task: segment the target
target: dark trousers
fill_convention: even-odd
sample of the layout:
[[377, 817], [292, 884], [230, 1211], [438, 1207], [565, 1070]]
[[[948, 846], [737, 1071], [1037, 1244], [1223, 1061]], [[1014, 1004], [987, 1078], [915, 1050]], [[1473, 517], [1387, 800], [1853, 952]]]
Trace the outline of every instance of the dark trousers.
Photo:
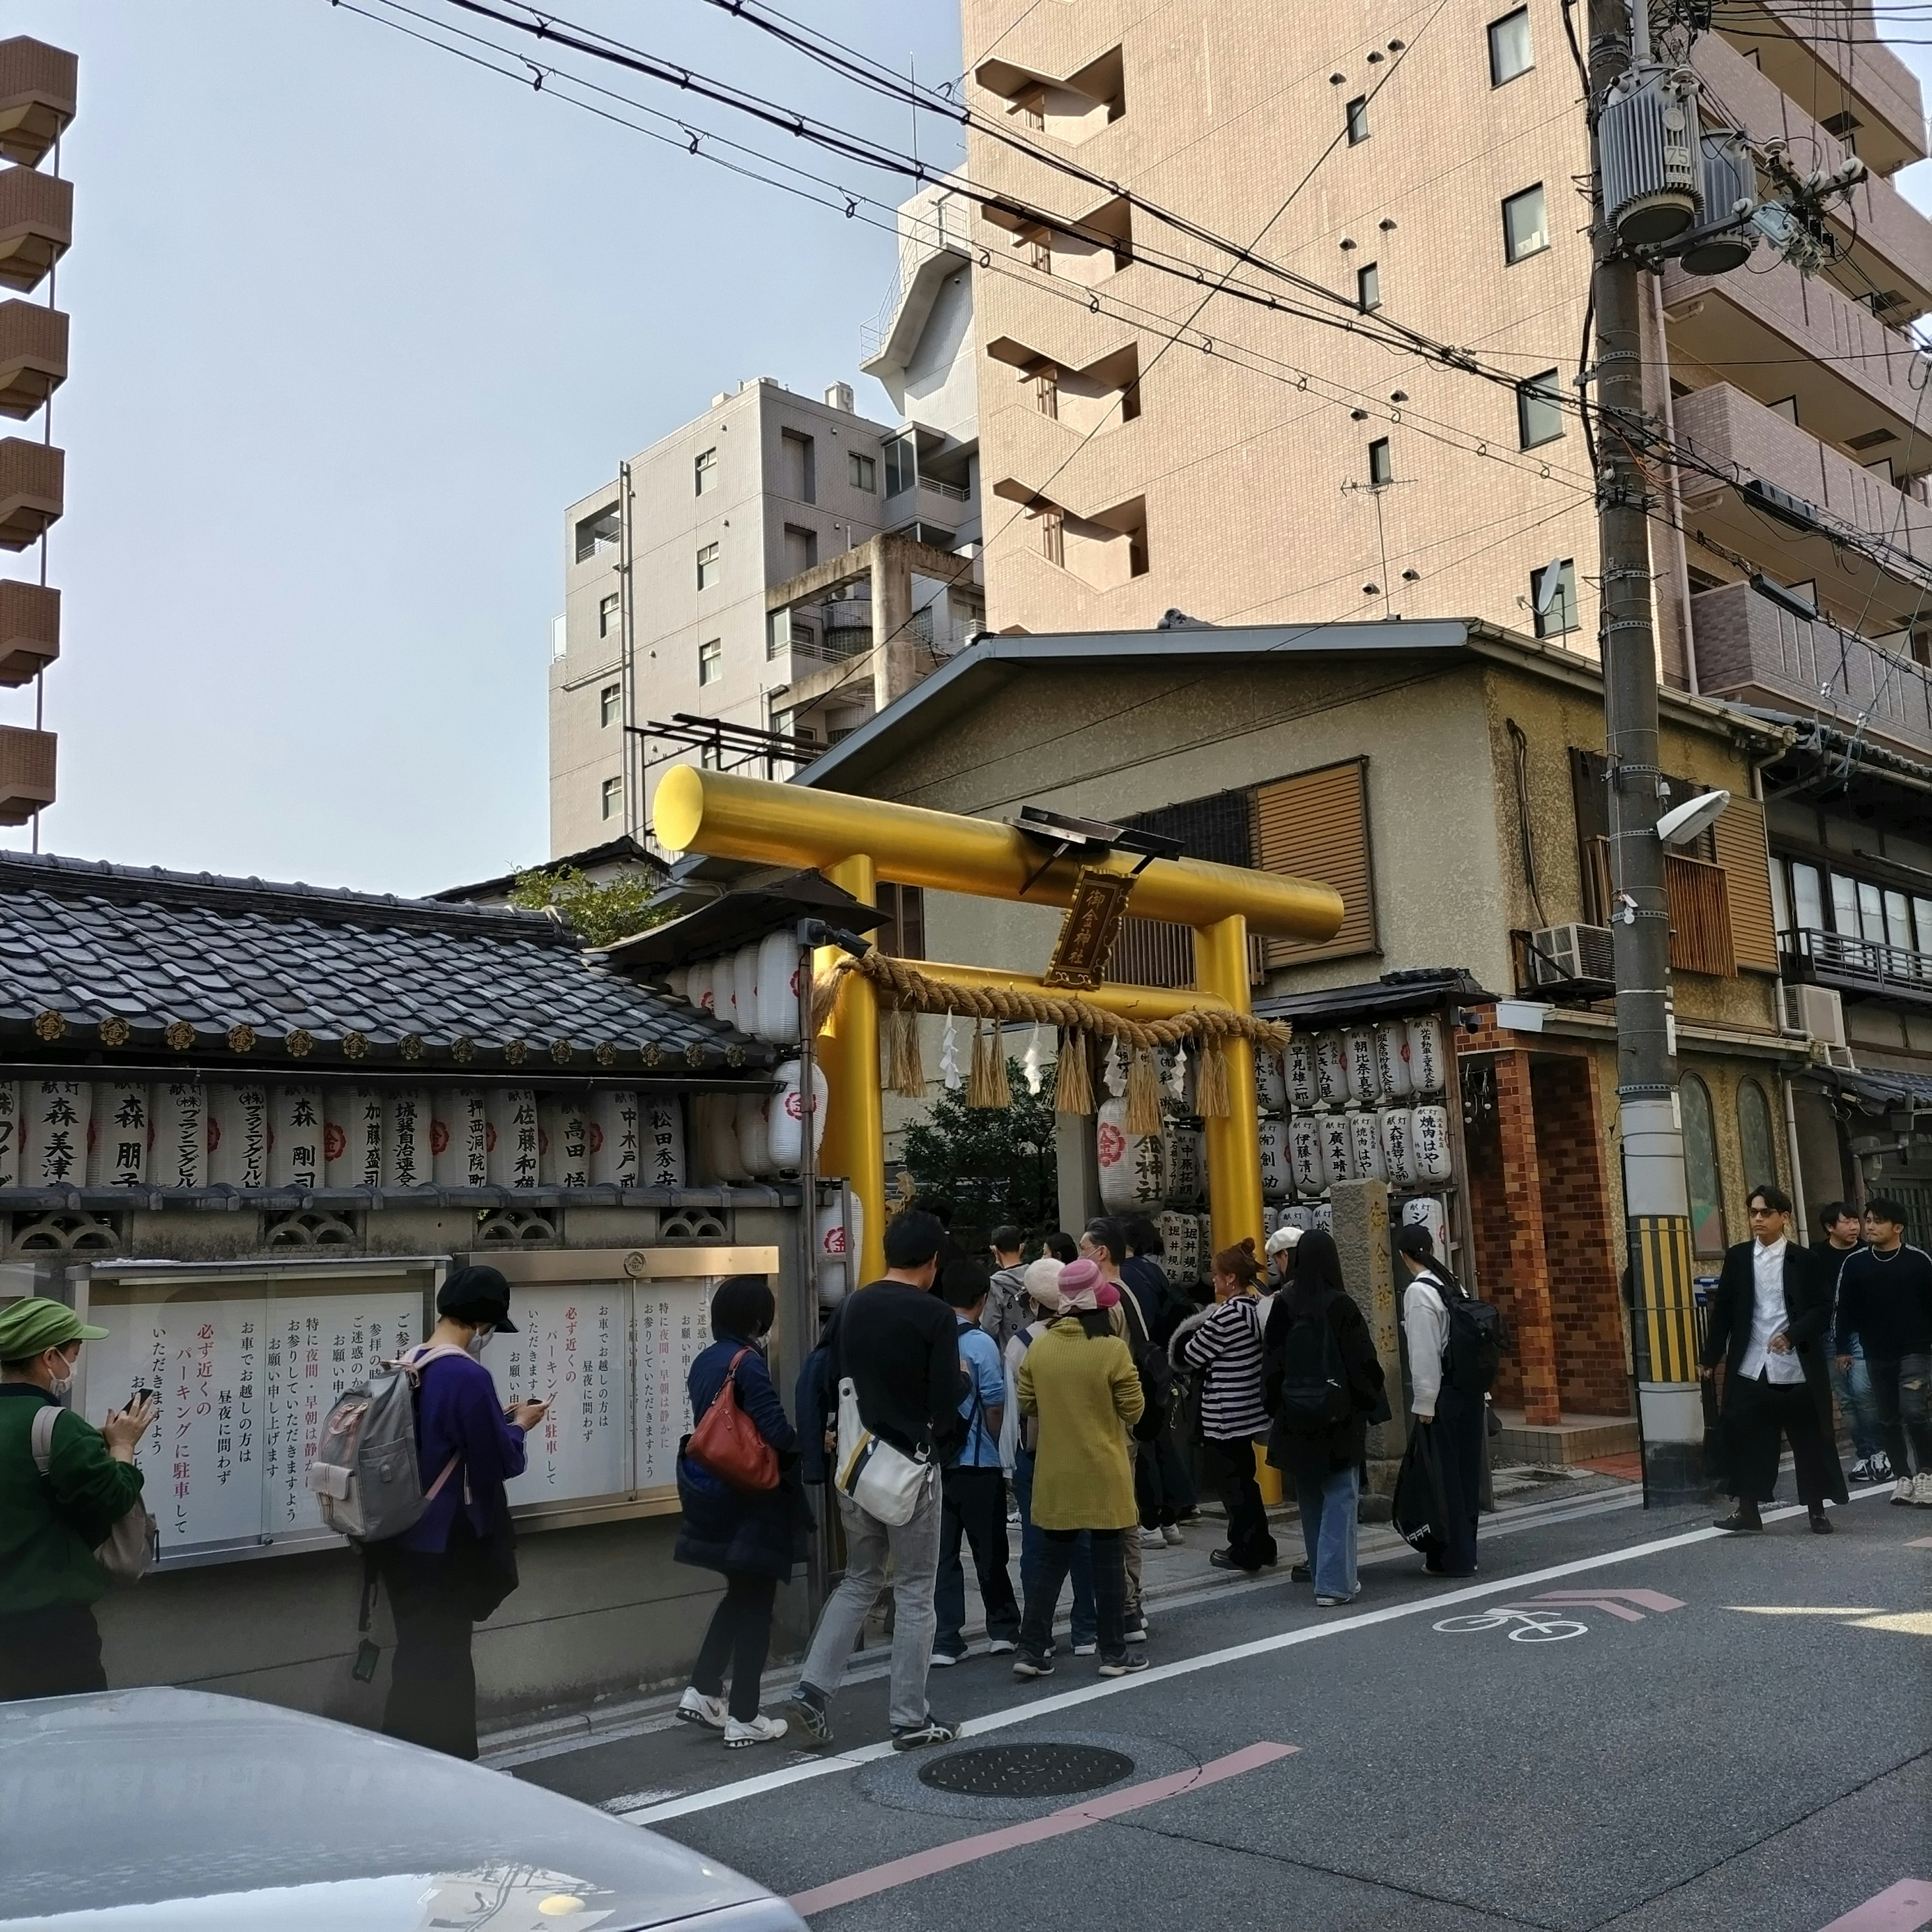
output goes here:
[[1763, 1377], [1750, 1379], [1727, 1376], [1724, 1406], [1724, 1432], [1731, 1492], [1742, 1502], [1770, 1502], [1776, 1488], [1783, 1435], [1791, 1442], [1798, 1499], [1814, 1508], [1828, 1498], [1844, 1504], [1848, 1496], [1834, 1448], [1827, 1432], [1819, 1397], [1806, 1382], [1776, 1384]]
[[476, 1677], [472, 1652], [481, 1545], [453, 1538], [450, 1549], [439, 1553], [384, 1547], [381, 1559], [382, 1578], [388, 1592], [397, 1642], [382, 1726], [385, 1734], [464, 1760], [478, 1757]]
[[[1867, 1358], [1872, 1404], [1877, 1430], [1896, 1478], [1932, 1472], [1932, 1355], [1920, 1354], [1891, 1361]], [[1906, 1454], [1909, 1439], [1913, 1460], [1909, 1466]]]
[[730, 1673], [730, 1717], [747, 1722], [760, 1713], [762, 1671], [768, 1654], [777, 1581], [773, 1575], [727, 1571], [727, 1592], [714, 1611], [692, 1675], [692, 1684], [704, 1696], [714, 1698], [722, 1694], [728, 1663]]
[[[1035, 1454], [1022, 1447], [1016, 1455], [1013, 1480], [1014, 1495], [1021, 1510], [1022, 1527], [1019, 1568], [1021, 1592], [1029, 1602], [1036, 1592], [1046, 1533], [1034, 1523], [1030, 1513], [1031, 1488], [1036, 1462]], [[1096, 1627], [1090, 1533], [1077, 1532], [1070, 1572], [1072, 1582], [1071, 1640], [1076, 1648], [1096, 1642]]]
[[1447, 1522], [1438, 1526], [1441, 1545], [1430, 1558], [1430, 1568], [1452, 1576], [1472, 1574], [1477, 1567], [1477, 1530], [1483, 1480], [1484, 1406], [1480, 1397], [1471, 1397], [1445, 1385], [1438, 1392], [1435, 1421], [1426, 1426], [1433, 1429], [1442, 1472]]
[[1103, 1661], [1119, 1662], [1127, 1655], [1125, 1634], [1126, 1583], [1122, 1542], [1122, 1530], [1042, 1530], [1036, 1584], [1029, 1584], [1020, 1645], [1022, 1653], [1034, 1659], [1045, 1659], [1050, 1649], [1059, 1594], [1068, 1576], [1078, 1539], [1090, 1538], [1099, 1654]]
[[0, 1616], [0, 1701], [104, 1691], [107, 1688], [98, 1624], [90, 1606], [69, 1602]]
[[1193, 1513], [1198, 1507], [1198, 1497], [1184, 1460], [1174, 1442], [1171, 1424], [1164, 1427], [1153, 1442], [1137, 1444], [1135, 1463], [1136, 1502], [1142, 1524], [1147, 1528], [1164, 1528]]
[[1020, 1634], [1021, 1611], [1008, 1571], [1005, 1484], [1003, 1471], [995, 1467], [947, 1467], [943, 1469], [940, 1552], [934, 1596], [937, 1622], [934, 1648], [950, 1654], [964, 1654], [964, 1582], [961, 1552], [962, 1535], [971, 1550], [990, 1640], [1012, 1642]]
[[1276, 1561], [1277, 1548], [1270, 1529], [1257, 1478], [1254, 1444], [1249, 1438], [1205, 1440], [1204, 1449], [1228, 1522], [1227, 1549], [1234, 1567], [1252, 1571]]

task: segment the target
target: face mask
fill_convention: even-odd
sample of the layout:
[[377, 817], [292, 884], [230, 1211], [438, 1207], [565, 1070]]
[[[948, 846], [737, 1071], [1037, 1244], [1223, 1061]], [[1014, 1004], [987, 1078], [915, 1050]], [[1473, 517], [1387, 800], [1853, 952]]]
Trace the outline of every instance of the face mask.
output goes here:
[[474, 1358], [480, 1358], [494, 1331], [492, 1326], [486, 1325], [478, 1328], [466, 1344], [466, 1352]]
[[50, 1383], [50, 1391], [56, 1398], [64, 1399], [71, 1393], [74, 1383], [75, 1364], [71, 1359], [62, 1356], [57, 1358], [66, 1371], [64, 1376], [56, 1375]]

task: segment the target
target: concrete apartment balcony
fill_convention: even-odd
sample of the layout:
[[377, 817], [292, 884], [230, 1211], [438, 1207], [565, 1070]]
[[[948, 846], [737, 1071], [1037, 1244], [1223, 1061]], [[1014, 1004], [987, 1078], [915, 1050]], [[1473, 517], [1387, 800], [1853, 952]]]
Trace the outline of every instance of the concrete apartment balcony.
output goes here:
[[903, 382], [942, 287], [949, 277], [970, 264], [970, 205], [942, 184], [910, 201], [900, 212], [899, 264], [897, 275], [878, 313], [860, 329], [860, 368], [891, 390], [895, 381]]
[[1742, 0], [1722, 10], [1718, 34], [1742, 56], [1754, 56], [1765, 74], [1794, 103], [1834, 103], [1826, 116], [1851, 135], [1861, 158], [1882, 176], [1927, 157], [1926, 131], [1919, 84], [1904, 62], [1880, 40], [1870, 6], [1862, 0], [1848, 6], [1840, 0]]
[[0, 727], [0, 825], [14, 826], [26, 824], [37, 812], [56, 800], [56, 735], [23, 728]]
[[[1676, 440], [1700, 464], [1680, 471], [1687, 530], [1742, 555], [1780, 583], [1814, 582], [1822, 604], [1839, 619], [1882, 633], [1913, 623], [1932, 605], [1932, 510], [1774, 410], [1721, 382], [1676, 400]], [[1832, 533], [1848, 526], [1887, 560], [1882, 568], [1843, 548]]]
[[28, 682], [59, 655], [60, 592], [56, 589], [13, 580], [0, 580], [0, 686], [16, 687]]
[[1808, 621], [1760, 594], [1746, 583], [1701, 592], [1692, 598], [1693, 631], [1700, 688], [1706, 695], [1826, 718], [1850, 732], [1862, 727], [1866, 735], [1917, 759], [1932, 758], [1932, 674], [1902, 652], [1887, 650], [1823, 620]]
[[73, 190], [71, 183], [25, 166], [0, 170], [0, 285], [24, 294], [35, 288], [71, 242]]
[[65, 378], [68, 370], [69, 317], [62, 311], [17, 299], [0, 302], [0, 414], [23, 419], [39, 409]]
[[0, 40], [0, 158], [31, 167], [38, 164], [76, 112], [77, 58], [74, 55], [24, 35]]
[[62, 515], [64, 507], [64, 451], [40, 442], [12, 436], [0, 441], [0, 548], [20, 550], [38, 539]]

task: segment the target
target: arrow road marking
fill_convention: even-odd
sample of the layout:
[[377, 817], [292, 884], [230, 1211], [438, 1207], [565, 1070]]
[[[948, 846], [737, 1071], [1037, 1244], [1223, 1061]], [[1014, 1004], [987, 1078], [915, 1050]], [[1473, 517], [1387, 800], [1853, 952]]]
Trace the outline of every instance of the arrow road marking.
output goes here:
[[1682, 1600], [1648, 1588], [1594, 1592], [1558, 1592], [1542, 1593], [1534, 1601], [1552, 1604], [1592, 1604], [1606, 1608], [1612, 1600], [1660, 1613], [1686, 1606]]

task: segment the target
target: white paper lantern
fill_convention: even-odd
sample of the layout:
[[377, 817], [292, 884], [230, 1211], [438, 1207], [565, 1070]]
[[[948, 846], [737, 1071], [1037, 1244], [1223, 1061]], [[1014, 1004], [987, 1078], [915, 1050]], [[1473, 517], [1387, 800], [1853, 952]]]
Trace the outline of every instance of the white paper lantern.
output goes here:
[[432, 1112], [428, 1091], [418, 1088], [393, 1090], [389, 1095], [384, 1161], [384, 1186], [401, 1190], [433, 1185]]
[[1310, 1036], [1298, 1032], [1291, 1039], [1286, 1062], [1286, 1084], [1291, 1105], [1298, 1110], [1316, 1106], [1318, 1097], [1316, 1046]]
[[1410, 1070], [1408, 1029], [1406, 1022], [1398, 1021], [1381, 1023], [1374, 1028], [1377, 1072], [1383, 1097], [1393, 1102], [1407, 1098], [1412, 1090]]
[[1383, 1096], [1377, 1064], [1376, 1036], [1372, 1028], [1358, 1028], [1348, 1030], [1344, 1037], [1346, 1063], [1350, 1096], [1358, 1104], [1372, 1107]]
[[433, 1178], [439, 1186], [477, 1188], [489, 1186], [488, 1107], [484, 1090], [474, 1088], [439, 1089], [434, 1096], [430, 1132]]
[[491, 1088], [487, 1095], [489, 1185], [510, 1189], [532, 1190], [540, 1185], [540, 1136], [537, 1100], [534, 1089]]
[[710, 1094], [696, 1096], [696, 1120], [706, 1180], [712, 1184], [736, 1185], [748, 1182], [752, 1178], [741, 1157], [736, 1128], [736, 1096], [729, 1094]]
[[22, 1186], [22, 1120], [19, 1084], [9, 1081], [0, 1082], [0, 1189]]
[[1342, 1034], [1338, 1030], [1327, 1030], [1316, 1036], [1316, 1097], [1322, 1105], [1342, 1106], [1348, 1098], [1346, 1051]]
[[753, 940], [737, 949], [734, 963], [734, 1000], [733, 1023], [740, 1033], [748, 1036], [757, 1034], [759, 1016], [758, 980], [759, 943]]
[[1322, 1142], [1317, 1115], [1297, 1112], [1288, 1121], [1288, 1148], [1290, 1165], [1295, 1186], [1299, 1192], [1311, 1196], [1320, 1193], [1326, 1184], [1322, 1154]]
[[92, 1084], [78, 1080], [40, 1080], [22, 1083], [22, 1107], [25, 1119], [24, 1184], [29, 1186], [84, 1185], [93, 1101]]
[[1102, 1206], [1110, 1213], [1124, 1213], [1161, 1201], [1163, 1189], [1162, 1138], [1160, 1135], [1130, 1134], [1125, 1126], [1126, 1103], [1124, 1098], [1113, 1098], [1100, 1105], [1096, 1129], [1100, 1192]]
[[598, 1090], [590, 1102], [590, 1178], [592, 1184], [633, 1187], [640, 1184], [642, 1172], [643, 1112], [637, 1092], [632, 1090]]
[[669, 968], [664, 976], [666, 986], [673, 997], [680, 999], [686, 998], [690, 969], [688, 965]]
[[716, 962], [707, 960], [694, 963], [687, 969], [684, 994], [688, 1004], [697, 1010], [713, 1012], [715, 999], [714, 974]]
[[1421, 1225], [1429, 1231], [1437, 1257], [1446, 1258], [1448, 1250], [1448, 1222], [1444, 1204], [1440, 1199], [1426, 1196], [1414, 1196], [1403, 1201], [1400, 1220], [1406, 1225]]
[[1265, 1046], [1256, 1045], [1253, 1049], [1256, 1108], [1263, 1114], [1278, 1114], [1285, 1111], [1288, 1104], [1286, 1084], [1280, 1055]]
[[1416, 1180], [1439, 1182], [1450, 1179], [1453, 1173], [1448, 1109], [1444, 1106], [1426, 1103], [1413, 1109], [1414, 1136], [1412, 1160]]
[[200, 1082], [158, 1084], [152, 1096], [153, 1138], [149, 1160], [149, 1184], [165, 1189], [199, 1190], [207, 1185], [208, 1090]]
[[1442, 1028], [1439, 1019], [1432, 1015], [1409, 1021], [1408, 1027], [1412, 1090], [1418, 1095], [1444, 1091], [1448, 1069]]
[[842, 1218], [840, 1200], [836, 1198], [820, 1207], [814, 1226], [817, 1253], [817, 1296], [821, 1307], [835, 1308], [851, 1289], [854, 1273], [863, 1252], [863, 1201], [856, 1192], [849, 1193], [852, 1216], [849, 1223]]
[[271, 1094], [270, 1186], [311, 1190], [323, 1185], [326, 1164], [324, 1141], [326, 1110], [321, 1089], [316, 1086], [276, 1085]]
[[210, 1178], [214, 1184], [242, 1189], [263, 1189], [268, 1185], [268, 1118], [267, 1088], [256, 1084], [222, 1085], [214, 1088], [210, 1137]]
[[1280, 1120], [1264, 1119], [1258, 1124], [1262, 1191], [1264, 1200], [1281, 1201], [1293, 1192], [1293, 1178], [1287, 1124]]
[[777, 1168], [771, 1152], [767, 1110], [770, 1096], [764, 1094], [746, 1094], [737, 1096], [734, 1109], [734, 1126], [741, 1161], [749, 1174], [757, 1178], [776, 1174]]
[[1282, 1225], [1295, 1228], [1305, 1233], [1315, 1226], [1314, 1210], [1307, 1204], [1294, 1204], [1284, 1208], [1282, 1211]]
[[642, 1137], [639, 1184], [656, 1188], [682, 1189], [686, 1184], [686, 1138], [682, 1106], [676, 1095], [654, 1095], [643, 1099], [640, 1105]]
[[1333, 1204], [1325, 1201], [1313, 1204], [1311, 1209], [1312, 1228], [1332, 1234], [1334, 1220]]
[[1333, 1112], [1315, 1116], [1321, 1138], [1321, 1160], [1324, 1186], [1330, 1187], [1353, 1178], [1350, 1138], [1346, 1118], [1343, 1113]]
[[1204, 1145], [1202, 1130], [1182, 1123], [1165, 1126], [1162, 1135], [1165, 1198], [1184, 1208], [1198, 1200], [1205, 1191]]
[[801, 1088], [801, 1062], [794, 1059], [782, 1063], [774, 1072], [780, 1088], [767, 1113], [770, 1153], [779, 1172], [796, 1172], [803, 1166], [803, 1121], [808, 1113], [811, 1115], [814, 1156], [824, 1138], [830, 1090], [823, 1068], [814, 1060], [813, 1066], [813, 1101], [808, 1107]]
[[138, 1186], [146, 1180], [151, 1126], [148, 1089], [146, 1085], [116, 1082], [95, 1083], [92, 1095], [87, 1177], [88, 1185], [96, 1186]]
[[1352, 1111], [1345, 1114], [1349, 1134], [1351, 1168], [1353, 1178], [1386, 1180], [1388, 1177], [1377, 1115], [1372, 1112]]
[[1386, 1180], [1392, 1185], [1408, 1185], [1416, 1179], [1413, 1160], [1414, 1125], [1411, 1110], [1402, 1107], [1382, 1109], [1377, 1116], [1384, 1153]]
[[758, 1037], [774, 1043], [794, 1043], [799, 1038], [800, 956], [795, 936], [787, 930], [768, 934], [757, 946], [756, 1032]]

